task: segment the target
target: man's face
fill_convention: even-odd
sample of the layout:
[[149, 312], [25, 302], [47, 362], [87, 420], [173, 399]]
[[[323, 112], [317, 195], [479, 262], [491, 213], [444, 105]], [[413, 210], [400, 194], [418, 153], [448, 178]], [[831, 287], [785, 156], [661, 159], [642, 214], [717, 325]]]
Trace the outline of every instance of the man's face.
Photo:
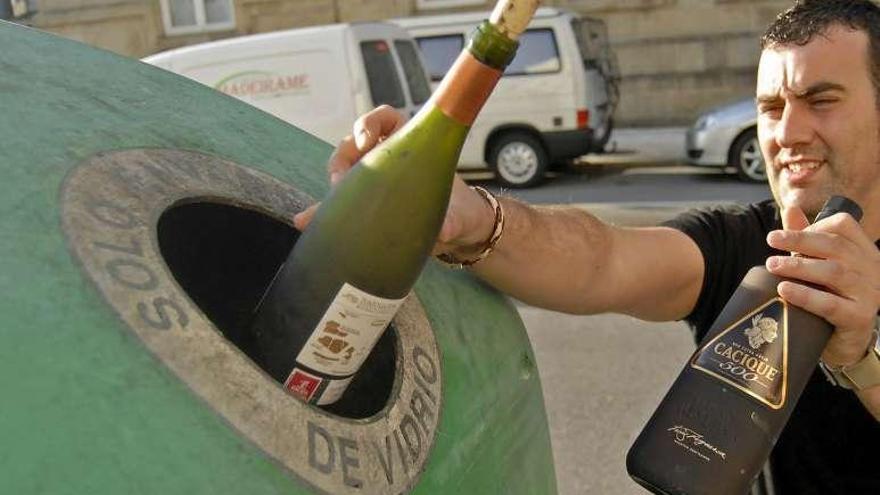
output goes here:
[[869, 213], [880, 214], [872, 204], [880, 199], [880, 118], [868, 63], [868, 38], [864, 32], [833, 25], [824, 35], [815, 36], [806, 46], [780, 45], [769, 47], [762, 52], [758, 72], [757, 91], [759, 140], [766, 160], [769, 183], [775, 199], [782, 206], [799, 206], [812, 218], [831, 194], [843, 194], [858, 202], [866, 211], [866, 222]]

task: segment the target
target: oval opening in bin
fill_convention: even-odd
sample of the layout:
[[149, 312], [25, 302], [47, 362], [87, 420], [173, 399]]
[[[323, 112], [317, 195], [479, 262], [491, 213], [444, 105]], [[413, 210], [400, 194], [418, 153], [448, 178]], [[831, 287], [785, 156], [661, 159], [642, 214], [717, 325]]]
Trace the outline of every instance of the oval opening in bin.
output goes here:
[[[175, 279], [225, 337], [261, 368], [265, 369], [250, 327], [253, 311], [276, 272], [286, 258], [299, 236], [298, 230], [264, 213], [238, 206], [203, 200], [191, 200], [176, 204], [163, 212], [158, 222], [158, 242], [161, 253]], [[383, 335], [340, 400], [322, 408], [330, 413], [353, 419], [367, 418], [380, 412], [388, 402], [395, 380], [397, 333], [393, 325]]]

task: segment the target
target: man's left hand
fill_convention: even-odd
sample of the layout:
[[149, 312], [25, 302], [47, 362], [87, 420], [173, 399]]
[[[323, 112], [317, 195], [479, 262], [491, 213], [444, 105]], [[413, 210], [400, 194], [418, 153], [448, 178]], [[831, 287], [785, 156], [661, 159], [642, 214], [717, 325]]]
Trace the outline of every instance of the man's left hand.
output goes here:
[[[836, 328], [822, 354], [823, 361], [830, 366], [843, 366], [855, 364], [864, 357], [870, 344], [880, 301], [880, 252], [855, 219], [846, 213], [839, 213], [810, 225], [802, 210], [793, 206], [783, 211], [784, 230], [771, 231], [766, 239], [771, 247], [803, 256], [770, 256], [765, 265], [771, 273], [789, 279], [780, 283], [777, 289], [780, 296], [787, 301], [827, 320]], [[821, 287], [813, 287], [797, 282], [801, 280]]]

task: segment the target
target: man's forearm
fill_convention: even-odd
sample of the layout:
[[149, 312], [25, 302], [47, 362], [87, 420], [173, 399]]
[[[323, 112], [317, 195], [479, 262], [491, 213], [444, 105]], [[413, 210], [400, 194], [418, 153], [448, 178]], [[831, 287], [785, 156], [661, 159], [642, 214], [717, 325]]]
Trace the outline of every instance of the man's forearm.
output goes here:
[[505, 211], [506, 223], [504, 233], [494, 251], [489, 257], [474, 267], [474, 272], [500, 290], [530, 304], [559, 311], [582, 313], [602, 311], [604, 307], [586, 302], [597, 302], [597, 297], [591, 297], [591, 282], [602, 278], [601, 272], [608, 267], [610, 247], [612, 240], [611, 228], [587, 212], [573, 208], [547, 207], [535, 207], [504, 197], [501, 202]]
[[682, 318], [689, 312], [695, 302], [702, 284], [703, 262], [701, 254], [693, 241], [681, 232], [666, 228], [622, 228], [609, 225], [583, 210], [570, 207], [533, 207], [508, 198], [502, 198], [506, 221], [505, 230], [494, 252], [472, 268], [474, 272], [497, 288], [529, 304], [558, 311], [581, 314], [608, 312], [624, 313], [650, 320], [669, 320]]

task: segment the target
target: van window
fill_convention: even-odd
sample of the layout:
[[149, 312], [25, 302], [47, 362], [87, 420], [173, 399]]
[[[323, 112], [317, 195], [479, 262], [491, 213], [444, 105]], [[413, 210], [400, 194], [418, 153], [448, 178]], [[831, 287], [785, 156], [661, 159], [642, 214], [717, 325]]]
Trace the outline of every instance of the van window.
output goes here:
[[372, 99], [375, 106], [386, 104], [396, 108], [401, 108], [405, 106], [405, 100], [400, 82], [388, 44], [382, 40], [366, 41], [361, 43], [361, 49], [370, 89]]
[[417, 38], [417, 42], [422, 53], [426, 67], [432, 81], [439, 81], [451, 67], [455, 60], [462, 50], [464, 45], [464, 37], [458, 33], [458, 35], [436, 36]]
[[572, 25], [586, 70], [598, 71], [605, 81], [606, 89], [610, 102], [611, 108], [616, 107], [619, 96], [619, 86], [620, 74], [616, 57], [610, 46], [606, 23], [598, 19], [585, 18], [572, 20]]
[[561, 68], [561, 63], [556, 41], [552, 29], [535, 29], [524, 32], [520, 39], [520, 44], [515, 57], [506, 70], [504, 75], [536, 74], [558, 72]]
[[585, 68], [593, 68], [597, 65], [599, 57], [599, 51], [598, 47], [599, 41], [599, 34], [590, 28], [589, 24], [583, 22], [579, 19], [573, 19], [571, 23], [581, 56], [584, 60]]
[[584, 63], [585, 69], [600, 69], [603, 62], [610, 50], [608, 45], [607, 34], [604, 23], [600, 21], [589, 19], [572, 19], [572, 26]]
[[395, 48], [400, 59], [410, 92], [414, 104], [418, 105], [424, 103], [429, 98], [431, 91], [415, 47], [411, 41], [395, 40]]

